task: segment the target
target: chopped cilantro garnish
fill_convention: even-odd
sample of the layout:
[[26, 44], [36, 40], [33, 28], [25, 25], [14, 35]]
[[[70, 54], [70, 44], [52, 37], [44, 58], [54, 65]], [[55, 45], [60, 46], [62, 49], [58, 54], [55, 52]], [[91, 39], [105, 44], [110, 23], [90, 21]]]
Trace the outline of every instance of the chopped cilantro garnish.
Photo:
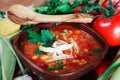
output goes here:
[[91, 54], [101, 53], [102, 51], [102, 49], [98, 48], [100, 49], [95, 49], [90, 51]]
[[54, 70], [54, 66], [48, 66], [48, 70]]
[[41, 30], [41, 33], [34, 31], [36, 30], [29, 29], [28, 31], [28, 35], [30, 39], [29, 39], [31, 43], [35, 43], [39, 42], [43, 43], [47, 44], [45, 43], [49, 43], [53, 42], [54, 34], [54, 32], [53, 31], [45, 30]]
[[40, 48], [38, 48], [35, 53], [38, 54], [44, 54], [46, 53], [40, 50], [38, 49]]
[[[28, 32], [29, 41], [32, 43], [38, 43], [39, 41], [39, 44], [45, 47], [51, 47], [53, 43], [54, 39], [54, 32], [50, 30], [51, 31], [47, 30], [44, 29], [39, 32], [34, 31], [36, 30], [29, 29]], [[44, 52], [39, 50], [38, 48], [36, 51], [36, 54], [44, 54]]]
[[54, 32], [50, 30], [51, 31], [47, 30], [41, 30], [41, 41], [44, 42], [53, 42]]
[[37, 25], [38, 24], [25, 24], [27, 25], [22, 25], [21, 28], [21, 30], [25, 30], [29, 28]]
[[50, 15], [55, 14], [62, 14], [73, 13], [73, 8], [79, 5], [81, 3], [77, 0], [74, 0], [73, 4], [70, 4], [69, 0], [50, 0], [48, 3], [41, 5], [34, 10], [36, 12], [46, 14], [52, 14]]
[[57, 62], [56, 60], [56, 65], [54, 66], [48, 66], [48, 70], [58, 70], [63, 69], [63, 66], [61, 61], [59, 59]]
[[61, 61], [59, 59], [56, 63], [56, 68], [57, 70], [62, 69], [63, 69], [63, 66]]
[[41, 39], [40, 34], [35, 31], [31, 29], [28, 30], [29, 41], [32, 43], [36, 43], [41, 41]]
[[2, 11], [0, 11], [0, 20], [5, 18], [6, 17], [6, 13]]

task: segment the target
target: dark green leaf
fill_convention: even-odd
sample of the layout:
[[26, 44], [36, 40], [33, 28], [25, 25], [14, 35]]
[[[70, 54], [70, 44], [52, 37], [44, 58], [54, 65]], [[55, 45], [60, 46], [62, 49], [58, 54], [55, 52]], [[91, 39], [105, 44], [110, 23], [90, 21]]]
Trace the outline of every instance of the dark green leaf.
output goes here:
[[40, 13], [53, 15], [54, 14], [63, 14], [71, 12], [70, 13], [72, 12], [72, 7], [71, 9], [72, 5], [71, 7], [70, 4], [69, 0], [49, 0], [51, 1], [46, 4], [45, 3], [43, 7], [43, 5], [36, 8], [35, 11], [36, 12]]
[[102, 51], [102, 49], [93, 49], [95, 50], [91, 50], [90, 53], [92, 54], [101, 53]]
[[82, 5], [86, 5], [90, 3], [88, 2], [91, 0], [82, 0]]
[[49, 8], [49, 6], [47, 5], [42, 5], [40, 6], [34, 10], [36, 12], [46, 14], [48, 12]]
[[36, 43], [40, 41], [38, 38], [34, 38], [36, 39], [29, 39], [29, 42], [34, 43]]
[[63, 13], [72, 13], [73, 11], [72, 10], [72, 6], [71, 8], [70, 4], [64, 4], [59, 6], [54, 10], [59, 11]]
[[54, 70], [54, 66], [48, 66], [48, 70]]
[[79, 0], [74, 0], [73, 5], [72, 3], [72, 8], [74, 8], [78, 6], [82, 6], [81, 5]]
[[25, 25], [22, 25], [21, 28], [23, 30], [25, 30], [29, 28], [37, 25], [38, 24], [29, 24]]
[[39, 50], [39, 48], [38, 48], [35, 53], [38, 54], [45, 54], [45, 52]]
[[0, 11], [0, 19], [4, 19], [6, 15], [6, 13], [2, 11]]
[[63, 69], [63, 66], [61, 61], [59, 59], [56, 63], [56, 68], [57, 70], [62, 69]]
[[50, 42], [53, 42], [54, 32], [52, 31], [45, 30], [41, 30], [41, 41], [44, 42], [48, 42], [46, 43]]
[[42, 41], [41, 40], [40, 34], [39, 34], [35, 31], [31, 29], [28, 30], [28, 35], [30, 39], [30, 42], [35, 43], [40, 42], [38, 41]]
[[30, 28], [32, 26], [29, 24], [25, 25], [22, 25], [21, 28], [23, 30]]

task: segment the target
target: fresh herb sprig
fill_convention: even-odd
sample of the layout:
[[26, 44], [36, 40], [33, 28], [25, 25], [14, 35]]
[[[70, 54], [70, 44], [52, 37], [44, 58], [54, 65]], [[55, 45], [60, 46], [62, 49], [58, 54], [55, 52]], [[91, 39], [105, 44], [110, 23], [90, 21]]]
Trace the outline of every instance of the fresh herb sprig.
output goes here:
[[98, 4], [91, 6], [85, 10], [84, 9], [85, 13], [89, 13], [93, 11], [102, 11], [103, 12], [105, 17], [108, 18], [114, 15], [115, 15], [116, 9], [115, 8], [120, 1], [117, 1], [119, 2], [114, 5], [113, 4], [111, 0], [109, 0], [108, 3], [108, 7], [103, 7], [103, 6]]
[[74, 8], [78, 6], [84, 6], [83, 10], [81, 11], [84, 12], [91, 6], [96, 5], [97, 5], [99, 1], [100, 0], [97, 0], [93, 3], [90, 2], [90, 0], [84, 0], [80, 1], [78, 0], [74, 0], [72, 4], [68, 1], [70, 0], [49, 0], [51, 1], [45, 4], [41, 5], [34, 10], [35, 12], [44, 14], [48, 14], [52, 15], [55, 14], [53, 15], [58, 14], [67, 14], [74, 13]]
[[50, 30], [51, 31], [43, 29], [39, 32], [34, 31], [36, 30], [29, 29], [28, 31], [28, 35], [30, 39], [28, 40], [32, 43], [39, 43], [37, 42], [45, 43], [49, 43], [53, 42], [54, 34], [54, 32]]
[[0, 11], [0, 20], [4, 19], [6, 17], [6, 13], [2, 11]]
[[[29, 29], [28, 32], [29, 41], [32, 43], [40, 43], [41, 46], [50, 47], [52, 46], [54, 40], [54, 36], [55, 36], [54, 32], [50, 30], [51, 31], [47, 30], [44, 29], [39, 32], [34, 31], [36, 30]], [[38, 48], [36, 51], [36, 54], [43, 54], [44, 52], [39, 50]]]
[[56, 65], [54, 66], [48, 66], [48, 70], [58, 70], [63, 69], [63, 65], [61, 61], [59, 59], [57, 62], [56, 60]]

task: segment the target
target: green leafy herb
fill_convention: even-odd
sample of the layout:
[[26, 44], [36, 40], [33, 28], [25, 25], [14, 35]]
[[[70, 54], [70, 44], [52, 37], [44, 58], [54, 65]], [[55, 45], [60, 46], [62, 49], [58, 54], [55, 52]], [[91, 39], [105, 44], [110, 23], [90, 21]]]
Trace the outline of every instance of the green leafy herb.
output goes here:
[[62, 69], [63, 69], [63, 66], [61, 61], [59, 59], [56, 63], [56, 68], [57, 70]]
[[72, 9], [74, 9], [76, 7], [81, 5], [80, 1], [78, 0], [74, 0], [73, 4], [72, 5]]
[[41, 42], [43, 43], [46, 42], [44, 43], [53, 42], [53, 39], [54, 35], [53, 31], [43, 30], [42, 29], [40, 34], [38, 31], [38, 34], [35, 30], [29, 29], [28, 31], [28, 35], [30, 39], [29, 38], [30, 42], [34, 43]]
[[30, 39], [28, 40], [32, 43], [36, 43], [41, 41], [41, 39], [40, 34], [35, 31], [31, 29], [28, 30], [28, 35]]
[[27, 25], [22, 25], [21, 28], [21, 30], [25, 30], [29, 28], [37, 25], [38, 24], [25, 24]]
[[2, 11], [0, 11], [0, 20], [5, 18], [6, 17], [6, 13]]
[[78, 0], [74, 0], [73, 4], [70, 4], [69, 0], [49, 0], [51, 1], [43, 5], [41, 5], [34, 10], [36, 12], [46, 14], [62, 14], [73, 13], [73, 8], [74, 8], [79, 5], [80, 5], [80, 2]]
[[59, 59], [57, 62], [56, 60], [56, 65], [54, 66], [48, 66], [48, 70], [58, 70], [63, 69], [63, 66], [61, 61]]
[[[47, 30], [44, 29], [39, 32], [34, 31], [36, 30], [29, 29], [28, 32], [28, 36], [30, 39], [28, 40], [32, 43], [38, 43], [39, 41], [40, 45], [47, 47], [51, 47], [54, 39], [54, 35], [55, 36], [53, 31], [49, 30], [51, 31]], [[44, 52], [39, 50], [38, 48], [36, 51], [36, 54], [44, 54]]]
[[49, 11], [49, 6], [45, 5], [43, 5], [39, 6], [39, 7], [35, 9], [35, 12], [46, 14], [47, 14], [48, 9]]
[[53, 42], [54, 34], [54, 32], [50, 30], [51, 31], [47, 30], [41, 30], [41, 41], [44, 42], [48, 42], [46, 43], [51, 42]]
[[48, 66], [48, 70], [54, 70], [54, 66]]
[[102, 51], [102, 49], [93, 49], [95, 50], [91, 50], [90, 53], [92, 54], [101, 53]]
[[46, 53], [40, 50], [38, 48], [35, 53], [38, 54], [44, 54]]

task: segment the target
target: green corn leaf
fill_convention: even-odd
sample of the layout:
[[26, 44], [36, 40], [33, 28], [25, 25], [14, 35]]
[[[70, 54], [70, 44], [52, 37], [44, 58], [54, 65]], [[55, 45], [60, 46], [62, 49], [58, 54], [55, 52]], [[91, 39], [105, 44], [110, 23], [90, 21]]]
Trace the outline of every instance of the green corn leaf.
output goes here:
[[[113, 71], [117, 71], [116, 70], [120, 65], [120, 58], [119, 58], [111, 64], [107, 69], [108, 70], [106, 70], [99, 76], [97, 80], [108, 80], [108, 78], [115, 72]], [[110, 80], [111, 80], [111, 79], [110, 78]]]
[[[1, 62], [1, 58], [0, 56], [0, 76], [0, 80], [2, 80], [2, 71]], [[0, 54], [0, 55], [1, 56], [1, 52]], [[1, 48], [0, 50], [1, 51]]]
[[16, 63], [16, 59], [11, 49], [10, 50], [10, 46], [8, 46], [8, 45], [2, 37], [0, 37], [0, 62], [1, 60], [0, 64], [1, 62], [0, 69], [1, 69], [0, 72], [0, 76], [1, 78], [0, 79], [3, 80], [12, 80], [15, 68]]
[[120, 67], [117, 68], [117, 69], [113, 74], [110, 79], [111, 80], [119, 80], [120, 78]]
[[12, 80], [15, 69], [16, 61], [17, 59], [17, 62], [23, 75], [25, 74], [25, 71], [23, 66], [21, 62], [13, 49], [13, 48], [10, 41], [8, 41], [10, 40], [4, 37], [0, 36], [0, 64], [1, 62], [0, 67], [0, 80]]

